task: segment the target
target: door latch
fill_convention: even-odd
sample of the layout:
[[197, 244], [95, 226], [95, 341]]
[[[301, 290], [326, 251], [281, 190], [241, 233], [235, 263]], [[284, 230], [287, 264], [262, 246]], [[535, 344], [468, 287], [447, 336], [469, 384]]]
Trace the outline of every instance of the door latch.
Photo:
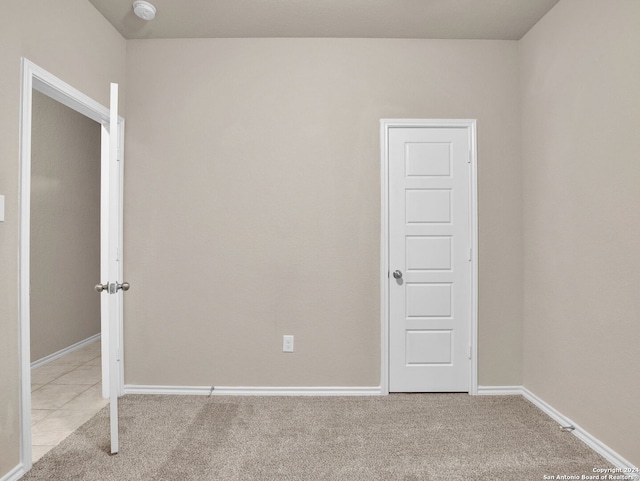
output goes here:
[[97, 284], [94, 288], [96, 292], [100, 293], [106, 290], [110, 294], [116, 294], [118, 290], [126, 291], [130, 289], [130, 284], [126, 282], [120, 283], [122, 284], [115, 283]]
[[116, 294], [118, 290], [128, 291], [130, 288], [130, 284], [126, 282], [122, 282], [124, 283], [113, 283], [109, 284], [109, 293], [112, 294]]

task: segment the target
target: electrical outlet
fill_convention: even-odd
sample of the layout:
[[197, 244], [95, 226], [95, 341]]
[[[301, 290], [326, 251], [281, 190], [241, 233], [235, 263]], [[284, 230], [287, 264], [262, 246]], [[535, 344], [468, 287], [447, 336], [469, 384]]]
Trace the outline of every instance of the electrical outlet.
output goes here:
[[294, 336], [292, 335], [284, 335], [283, 338], [283, 352], [294, 352]]

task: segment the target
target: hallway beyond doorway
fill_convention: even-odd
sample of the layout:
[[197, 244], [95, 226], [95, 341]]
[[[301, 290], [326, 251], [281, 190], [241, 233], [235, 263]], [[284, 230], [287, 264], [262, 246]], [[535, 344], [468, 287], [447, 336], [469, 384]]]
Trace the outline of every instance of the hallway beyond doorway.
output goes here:
[[32, 462], [35, 462], [93, 416], [103, 407], [108, 404], [108, 400], [102, 398], [101, 387], [101, 362], [100, 341], [96, 341], [82, 348], [32, 370]]

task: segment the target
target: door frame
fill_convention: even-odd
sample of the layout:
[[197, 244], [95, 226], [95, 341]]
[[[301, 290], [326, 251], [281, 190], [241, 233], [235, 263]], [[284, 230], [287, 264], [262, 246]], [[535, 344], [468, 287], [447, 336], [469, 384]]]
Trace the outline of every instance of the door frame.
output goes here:
[[[38, 91], [79, 113], [101, 124], [103, 138], [110, 126], [109, 109], [27, 59], [23, 57], [21, 61], [20, 151], [19, 237], [19, 298], [20, 386], [20, 453], [21, 463], [25, 472], [32, 468], [31, 404], [30, 315], [30, 229], [31, 207], [31, 158], [33, 89]], [[119, 236], [121, 247], [123, 236], [123, 205], [121, 188], [119, 198], [108, 201], [118, 203], [120, 214]], [[119, 152], [124, 152], [124, 119], [119, 116], [117, 128], [119, 135]], [[121, 353], [117, 391], [120, 396], [123, 392], [124, 366], [123, 357]], [[120, 303], [118, 334], [121, 349], [123, 345], [122, 303]], [[122, 187], [124, 158], [121, 154], [120, 173], [120, 181]], [[120, 262], [119, 266], [122, 271], [122, 248], [119, 253]], [[105, 149], [105, 142], [101, 140], [101, 150]], [[104, 151], [101, 156], [104, 163]]]
[[390, 276], [389, 255], [389, 135], [391, 128], [419, 128], [423, 127], [438, 128], [463, 128], [468, 130], [470, 150], [470, 230], [472, 251], [471, 272], [471, 322], [470, 331], [471, 353], [469, 395], [477, 395], [478, 385], [477, 371], [478, 357], [477, 353], [478, 337], [478, 211], [476, 125], [476, 119], [380, 119], [381, 154], [381, 247], [380, 256], [381, 342], [381, 394], [389, 395], [389, 357], [390, 353], [389, 340], [390, 314], [389, 309]]

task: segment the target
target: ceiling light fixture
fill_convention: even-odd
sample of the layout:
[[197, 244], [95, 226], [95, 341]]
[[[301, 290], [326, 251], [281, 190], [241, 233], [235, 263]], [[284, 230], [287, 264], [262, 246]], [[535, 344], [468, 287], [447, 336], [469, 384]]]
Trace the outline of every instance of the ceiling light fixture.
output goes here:
[[133, 2], [133, 9], [135, 14], [140, 18], [144, 20], [149, 21], [155, 18], [156, 12], [156, 8], [150, 3], [146, 1], [141, 0], [137, 0]]

